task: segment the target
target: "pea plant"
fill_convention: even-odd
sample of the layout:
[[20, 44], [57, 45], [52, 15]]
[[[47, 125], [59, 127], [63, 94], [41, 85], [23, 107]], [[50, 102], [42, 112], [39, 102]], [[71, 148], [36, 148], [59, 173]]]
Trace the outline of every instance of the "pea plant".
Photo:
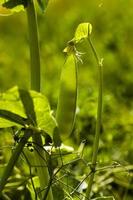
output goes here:
[[[65, 57], [65, 62], [62, 69], [60, 83], [60, 87], [55, 118], [52, 114], [48, 100], [40, 91], [40, 54], [38, 38], [38, 30], [36, 12], [33, 0], [9, 0], [5, 1], [1, 0], [1, 15], [9, 15], [17, 11], [25, 10], [27, 14], [27, 18], [29, 35], [30, 59], [30, 86], [29, 90], [20, 89], [18, 86], [14, 87], [5, 92], [0, 95], [0, 126], [4, 135], [4, 130], [8, 131], [14, 136], [15, 144], [9, 160], [4, 169], [0, 179], [0, 199], [12, 199], [10, 195], [9, 185], [11, 184], [11, 177], [18, 160], [23, 159], [28, 167], [29, 171], [29, 176], [24, 179], [18, 187], [24, 185], [26, 190], [28, 193], [20, 199], [44, 200], [65, 199], [90, 199], [94, 177], [96, 170], [97, 158], [102, 119], [102, 59], [99, 58], [90, 38], [91, 37], [92, 27], [90, 23], [81, 23], [77, 28], [73, 37], [67, 44], [66, 48], [64, 49]], [[75, 123], [75, 119], [77, 103], [78, 77], [78, 63], [83, 62], [81, 57], [82, 53], [76, 50], [76, 46], [79, 43], [85, 41], [91, 48], [96, 60], [98, 67], [98, 84], [99, 88], [96, 129], [96, 133], [94, 139], [92, 161], [90, 165], [84, 162], [82, 154], [85, 143], [82, 141], [78, 150], [74, 151], [73, 147], [65, 146], [64, 144], [65, 140], [72, 132]], [[85, 177], [74, 186], [67, 184], [68, 178], [72, 175], [68, 167], [77, 162], [83, 162], [88, 171]], [[38, 5], [42, 11], [45, 11], [49, 0], [37, 0]], [[86, 181], [87, 183], [86, 192], [80, 191], [79, 188]], [[69, 163], [67, 161], [69, 157]]]

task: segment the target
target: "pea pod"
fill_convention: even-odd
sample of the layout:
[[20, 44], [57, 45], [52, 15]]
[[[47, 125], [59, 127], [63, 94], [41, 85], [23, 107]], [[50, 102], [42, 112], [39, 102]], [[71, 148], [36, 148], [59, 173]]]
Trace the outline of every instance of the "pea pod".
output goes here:
[[77, 61], [75, 53], [76, 50], [74, 44], [69, 44], [65, 50], [63, 51], [67, 54], [65, 63], [62, 70], [61, 74], [60, 87], [58, 102], [56, 115], [56, 119], [58, 124], [59, 132], [60, 136], [64, 138], [64, 137], [68, 137], [71, 133], [74, 125], [76, 108], [77, 96]]

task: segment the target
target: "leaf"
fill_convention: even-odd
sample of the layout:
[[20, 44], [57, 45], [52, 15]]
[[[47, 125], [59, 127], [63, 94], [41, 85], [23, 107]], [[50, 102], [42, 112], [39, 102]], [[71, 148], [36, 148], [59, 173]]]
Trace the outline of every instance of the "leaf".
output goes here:
[[[56, 122], [54, 118], [50, 109], [49, 103], [46, 97], [40, 93], [39, 93], [35, 91], [31, 91], [21, 90], [17, 88], [19, 87], [14, 87], [4, 93], [0, 94], [0, 110], [4, 110], [5, 114], [10, 114], [10, 116], [7, 115], [5, 120], [3, 117], [0, 117], [0, 128], [4, 128], [9, 127], [16, 125], [16, 123], [11, 121], [13, 121], [18, 120], [18, 117], [16, 120], [15, 116], [19, 117], [19, 121], [20, 120], [28, 118], [28, 125], [29, 123], [44, 131], [52, 136], [54, 128], [56, 127]], [[10, 119], [7, 120], [8, 117], [11, 119], [9, 120]]]
[[[34, 189], [36, 189], [36, 190], [40, 188], [39, 178], [36, 176], [32, 178], [32, 181], [30, 179], [28, 182], [26, 186], [29, 191], [31, 195], [31, 199], [36, 199], [36, 197]], [[33, 189], [33, 185], [34, 183], [34, 187]], [[32, 182], [33, 181], [33, 183]]]
[[6, 110], [1, 110], [0, 108], [0, 117], [1, 117], [10, 121], [10, 122], [14, 122], [23, 126], [27, 125], [26, 124], [26, 119], [16, 114]]
[[20, 98], [24, 107], [25, 112], [29, 122], [29, 124], [30, 124], [34, 125], [32, 126], [37, 125], [36, 119], [36, 115], [35, 113], [33, 100], [29, 92], [29, 91], [24, 90], [20, 89], [18, 90], [19, 92]]
[[56, 147], [60, 147], [62, 142], [60, 136], [58, 127], [55, 127], [53, 134], [53, 139], [55, 148]]
[[[5, 93], [0, 94], [0, 109], [6, 111], [13, 113], [17, 115], [18, 115], [23, 118], [27, 118], [23, 108], [23, 106], [19, 98], [19, 96], [17, 92], [17, 87], [15, 87], [9, 90]], [[0, 128], [5, 128], [17, 125], [16, 123], [11, 120], [7, 119], [7, 118], [5, 119], [0, 117]]]
[[101, 197], [97, 197], [92, 200], [115, 200], [113, 196], [105, 196]]
[[91, 36], [92, 29], [92, 25], [89, 23], [83, 23], [79, 24], [77, 28], [75, 33], [74, 40], [76, 43], [80, 42], [80, 41], [89, 37], [90, 34]]
[[30, 130], [26, 130], [24, 131], [24, 135], [20, 140], [20, 141], [14, 151], [8, 162], [3, 174], [0, 181], [0, 193], [2, 192], [8, 179], [12, 172], [13, 168], [15, 165], [25, 145], [28, 140], [32, 135], [32, 131]]
[[8, 16], [12, 14], [11, 10], [4, 7], [0, 5], [0, 16]]
[[4, 6], [2, 7], [5, 7], [11, 9], [21, 5], [22, 6], [26, 7], [28, 3], [28, 1], [26, 0], [9, 0], [5, 2], [4, 1], [2, 5]]
[[53, 131], [56, 126], [56, 122], [53, 116], [52, 115], [52, 111], [50, 109], [49, 103], [46, 97], [40, 93], [34, 91], [30, 91], [31, 96], [33, 100], [35, 113], [36, 113], [36, 120], [38, 128], [42, 129], [44, 131], [52, 136], [51, 134], [53, 134]]
[[1, 1], [0, 4], [1, 4], [0, 7], [0, 15], [5, 16], [10, 15], [16, 12], [24, 11], [24, 8], [27, 7], [27, 0], [7, 0], [9, 1], [4, 2], [6, 1]]
[[[65, 195], [64, 197], [64, 192], [62, 186], [58, 183], [54, 184], [53, 183], [52, 192], [53, 190], [54, 200], [60, 200], [64, 199]], [[58, 191], [58, 192], [57, 193], [57, 191]]]
[[43, 13], [45, 11], [48, 5], [49, 1], [50, 0], [37, 0], [39, 6]]

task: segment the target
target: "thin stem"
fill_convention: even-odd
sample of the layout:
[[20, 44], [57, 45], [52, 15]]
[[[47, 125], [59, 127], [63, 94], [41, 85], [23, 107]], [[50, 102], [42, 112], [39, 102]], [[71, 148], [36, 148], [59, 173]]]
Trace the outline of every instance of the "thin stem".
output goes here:
[[[29, 0], [28, 6], [27, 9], [27, 16], [29, 32], [30, 53], [31, 63], [31, 89], [40, 92], [40, 55], [38, 37], [38, 33], [37, 20], [36, 13], [33, 0]], [[35, 165], [38, 166], [43, 166], [36, 169], [39, 177], [40, 183], [40, 189], [42, 190], [48, 185], [50, 177], [49, 176], [48, 168], [47, 167], [43, 167], [44, 165], [44, 161], [46, 157], [44, 150], [41, 149], [43, 148], [39, 148], [39, 146], [43, 146], [41, 135], [37, 134], [36, 133], [34, 137], [33, 135], [33, 141], [35, 144], [35, 148], [38, 150], [34, 152], [35, 161]], [[47, 198], [47, 200], [53, 200], [53, 196], [51, 188], [50, 189]], [[42, 200], [44, 195], [44, 190], [42, 193]], [[41, 158], [43, 157], [44, 159]]]
[[98, 102], [97, 113], [96, 130], [94, 140], [93, 149], [92, 162], [91, 167], [92, 173], [89, 178], [88, 185], [86, 193], [86, 199], [90, 199], [90, 196], [92, 188], [94, 177], [96, 169], [97, 156], [98, 154], [99, 142], [101, 130], [102, 118], [102, 95], [103, 85], [102, 81], [103, 83], [102, 76], [102, 59], [99, 58], [97, 53], [94, 47], [90, 38], [89, 37], [88, 41], [90, 45], [96, 60], [98, 67], [98, 87], [99, 85], [98, 92]]

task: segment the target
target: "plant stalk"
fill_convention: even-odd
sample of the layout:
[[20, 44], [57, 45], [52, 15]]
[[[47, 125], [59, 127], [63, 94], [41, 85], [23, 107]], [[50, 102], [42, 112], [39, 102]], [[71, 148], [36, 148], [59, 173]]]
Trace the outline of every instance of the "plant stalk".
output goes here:
[[[40, 54], [38, 38], [38, 33], [37, 20], [36, 13], [33, 0], [29, 0], [28, 2], [27, 12], [27, 16], [29, 32], [29, 37], [30, 51], [31, 69], [30, 68], [31, 76], [31, 89], [36, 91], [40, 92]], [[38, 166], [42, 166], [37, 168], [37, 173], [39, 178], [42, 197], [41, 199], [43, 200], [44, 195], [45, 197], [45, 192], [44, 188], [45, 188], [48, 186], [50, 178], [48, 170], [48, 168], [43, 166], [47, 164], [46, 163], [45, 161], [46, 159], [45, 151], [41, 148], [39, 148], [43, 146], [41, 135], [35, 134], [34, 133], [33, 140], [36, 145], [35, 146], [36, 151], [33, 153], [35, 153], [34, 158], [35, 156], [35, 165]], [[47, 196], [47, 200], [53, 200], [52, 188], [51, 190], [51, 187]]]
[[40, 52], [38, 38], [38, 31], [37, 20], [36, 13], [34, 5], [33, 0], [29, 0], [28, 3], [29, 1], [27, 8], [27, 16], [29, 32], [29, 37], [30, 55], [31, 68], [30, 71], [30, 77], [31, 89], [32, 89], [36, 91], [40, 92]]
[[97, 161], [98, 150], [99, 146], [99, 142], [101, 130], [102, 118], [102, 94], [103, 86], [102, 69], [102, 61], [104, 60], [99, 58], [97, 53], [92, 43], [90, 38], [89, 37], [88, 41], [90, 45], [92, 50], [98, 66], [98, 87], [99, 85], [98, 92], [98, 101], [97, 112], [96, 129], [94, 140], [93, 147], [92, 161], [91, 168], [91, 172], [92, 172], [89, 178], [88, 185], [86, 193], [86, 200], [89, 199], [90, 199], [92, 187], [95, 173]]

